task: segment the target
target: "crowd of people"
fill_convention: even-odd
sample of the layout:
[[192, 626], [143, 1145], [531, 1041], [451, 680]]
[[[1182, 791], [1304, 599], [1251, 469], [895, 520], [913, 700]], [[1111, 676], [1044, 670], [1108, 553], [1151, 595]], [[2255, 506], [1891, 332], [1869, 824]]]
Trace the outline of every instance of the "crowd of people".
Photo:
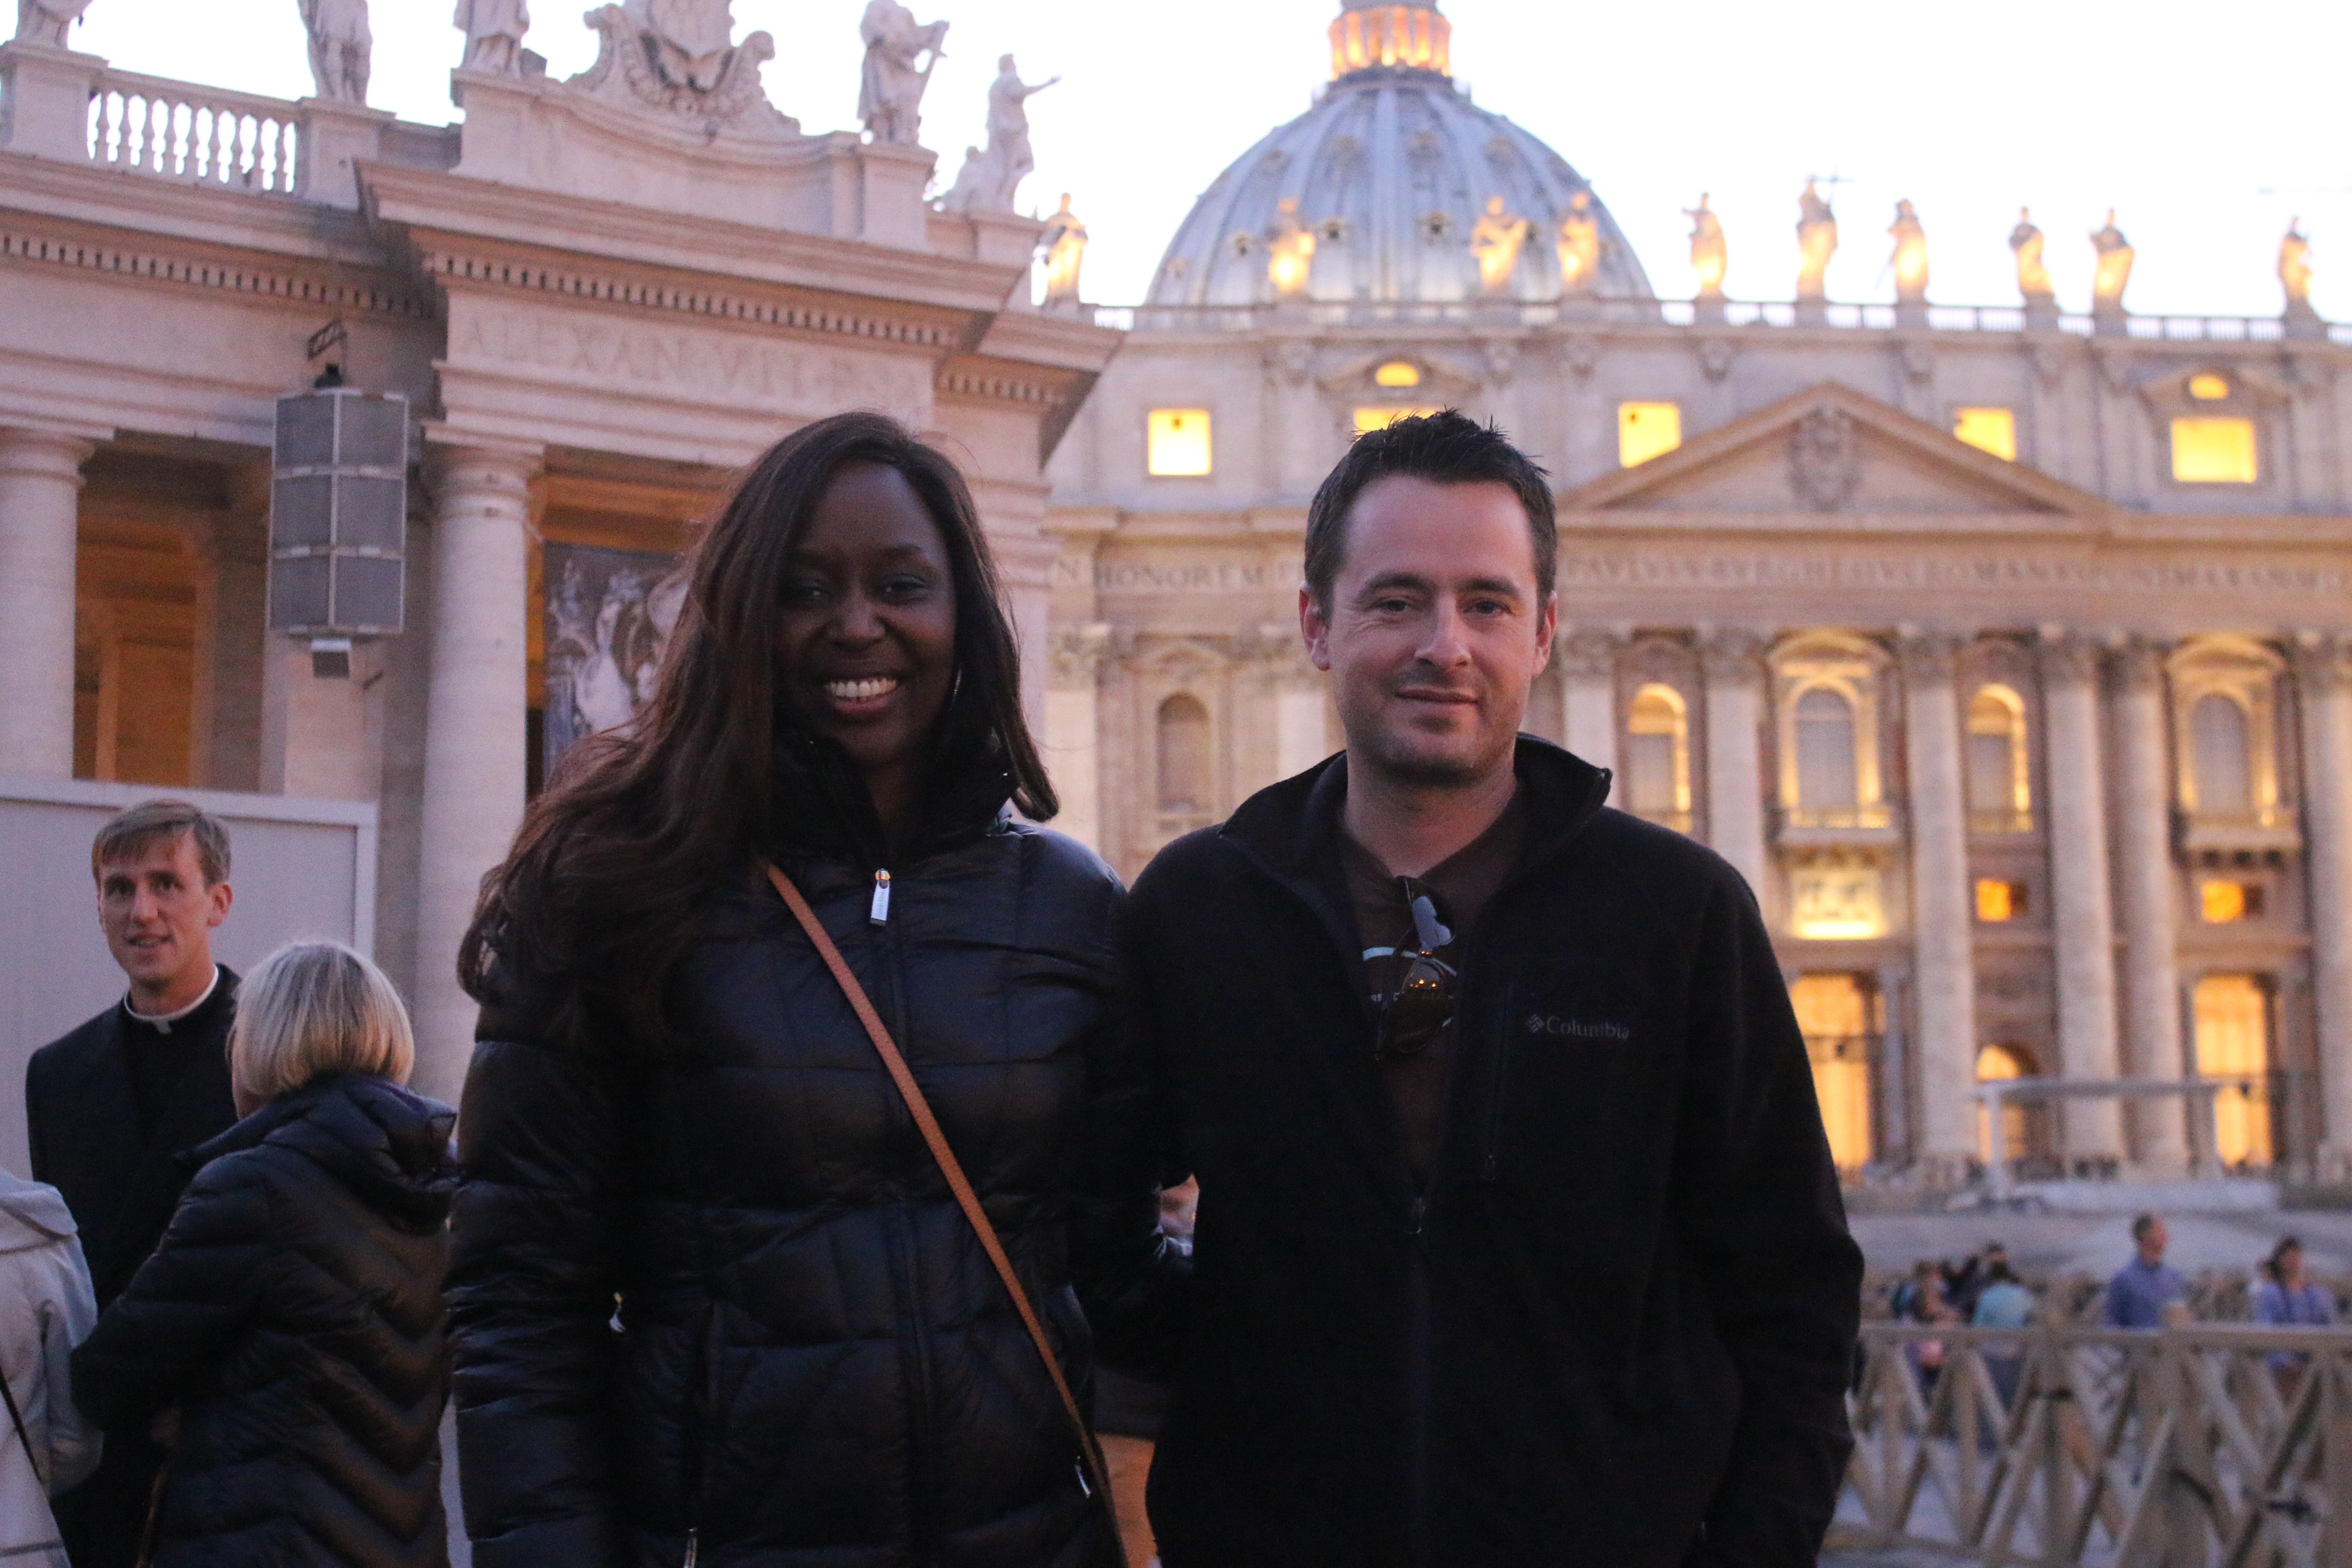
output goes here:
[[[129, 983], [122, 999], [34, 1057], [26, 1081], [33, 1180], [0, 1183], [0, 1358], [11, 1426], [0, 1437], [0, 1560], [76, 1568], [444, 1564], [441, 1422], [454, 1405], [464, 1531], [481, 1568], [800, 1568], [887, 1562], [921, 1568], [1227, 1568], [1235, 1563], [1482, 1568], [1812, 1563], [1852, 1448], [1843, 1400], [1862, 1283], [1798, 1026], [1753, 897], [1729, 866], [1688, 838], [1606, 807], [1607, 773], [1519, 731], [1557, 626], [1550, 482], [1498, 432], [1446, 411], [1361, 437], [1315, 496], [1305, 537], [1299, 635], [1329, 684], [1346, 749], [1164, 850], [1129, 892], [1087, 849], [1044, 826], [1057, 804], [1024, 718], [1016, 645], [968, 487], [946, 456], [882, 416], [840, 415], [796, 431], [750, 468], [692, 552], [688, 601], [649, 706], [630, 725], [576, 744], [488, 879], [458, 963], [481, 1020], [459, 1111], [405, 1089], [416, 1048], [394, 988], [349, 947], [296, 942], [238, 977], [211, 950], [234, 905], [228, 834], [193, 805], [152, 801], [107, 823], [91, 855], [100, 925]], [[1148, 1545], [1130, 1490], [1149, 1432]], [[1097, 1362], [1129, 1381], [1100, 1404]]]

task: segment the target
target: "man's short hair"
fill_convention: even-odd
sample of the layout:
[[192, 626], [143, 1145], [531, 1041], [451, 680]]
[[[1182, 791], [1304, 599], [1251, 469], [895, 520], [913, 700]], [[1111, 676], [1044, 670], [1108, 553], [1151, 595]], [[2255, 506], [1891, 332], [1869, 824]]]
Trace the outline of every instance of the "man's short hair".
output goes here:
[[1305, 544], [1304, 575], [1318, 605], [1328, 612], [1345, 548], [1349, 515], [1360, 493], [1377, 480], [1394, 476], [1413, 477], [1441, 485], [1497, 483], [1511, 489], [1526, 511], [1539, 598], [1549, 597], [1554, 588], [1557, 550], [1554, 500], [1546, 471], [1519, 451], [1493, 425], [1482, 426], [1453, 408], [1408, 417], [1359, 437], [1319, 488], [1310, 505]]
[[219, 820], [190, 802], [173, 799], [158, 799], [139, 804], [120, 813], [102, 826], [92, 844], [91, 864], [94, 879], [107, 862], [140, 855], [157, 841], [186, 833], [193, 837], [200, 871], [207, 887], [226, 881], [231, 867], [230, 837]]
[[2130, 1234], [2136, 1244], [2143, 1242], [2148, 1234], [2159, 1222], [2159, 1216], [2153, 1213], [2142, 1213], [2135, 1217], [2131, 1225]]

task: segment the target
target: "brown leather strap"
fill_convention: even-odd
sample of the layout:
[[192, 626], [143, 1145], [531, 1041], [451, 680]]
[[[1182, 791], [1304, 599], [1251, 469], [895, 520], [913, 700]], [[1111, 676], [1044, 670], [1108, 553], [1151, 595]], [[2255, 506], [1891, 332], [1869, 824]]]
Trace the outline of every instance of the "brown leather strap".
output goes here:
[[1104, 1460], [1092, 1432], [1055, 1356], [1041, 1322], [992, 1226], [912, 1073], [864, 990], [797, 887], [772, 864], [765, 868], [766, 874], [838, 984], [890, 1075], [947, 1183], [1006, 1289], [1055, 1388], [1078, 1442], [1081, 1458], [1095, 1495], [1111, 1518], [1114, 1539], [1118, 1536], [1116, 1512]]

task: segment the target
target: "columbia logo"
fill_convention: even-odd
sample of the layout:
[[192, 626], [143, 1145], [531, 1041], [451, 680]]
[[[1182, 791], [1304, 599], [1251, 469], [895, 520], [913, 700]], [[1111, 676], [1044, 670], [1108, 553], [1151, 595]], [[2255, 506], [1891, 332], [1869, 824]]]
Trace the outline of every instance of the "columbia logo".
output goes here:
[[1528, 1035], [1571, 1038], [1627, 1040], [1631, 1038], [1631, 1030], [1625, 1024], [1612, 1021], [1590, 1022], [1566, 1018], [1551, 1015], [1532, 1014], [1526, 1019], [1525, 1027]]

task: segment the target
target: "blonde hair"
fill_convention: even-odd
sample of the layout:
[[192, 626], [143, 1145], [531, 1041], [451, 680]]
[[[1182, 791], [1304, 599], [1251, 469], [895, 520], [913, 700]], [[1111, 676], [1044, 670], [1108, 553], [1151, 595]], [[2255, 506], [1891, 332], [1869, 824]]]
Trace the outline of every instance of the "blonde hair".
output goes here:
[[387, 976], [365, 957], [338, 942], [316, 941], [286, 944], [266, 957], [238, 988], [229, 1045], [232, 1081], [240, 1093], [257, 1100], [269, 1100], [328, 1074], [351, 1073], [405, 1083], [414, 1067], [415, 1043], [407, 1013]]

